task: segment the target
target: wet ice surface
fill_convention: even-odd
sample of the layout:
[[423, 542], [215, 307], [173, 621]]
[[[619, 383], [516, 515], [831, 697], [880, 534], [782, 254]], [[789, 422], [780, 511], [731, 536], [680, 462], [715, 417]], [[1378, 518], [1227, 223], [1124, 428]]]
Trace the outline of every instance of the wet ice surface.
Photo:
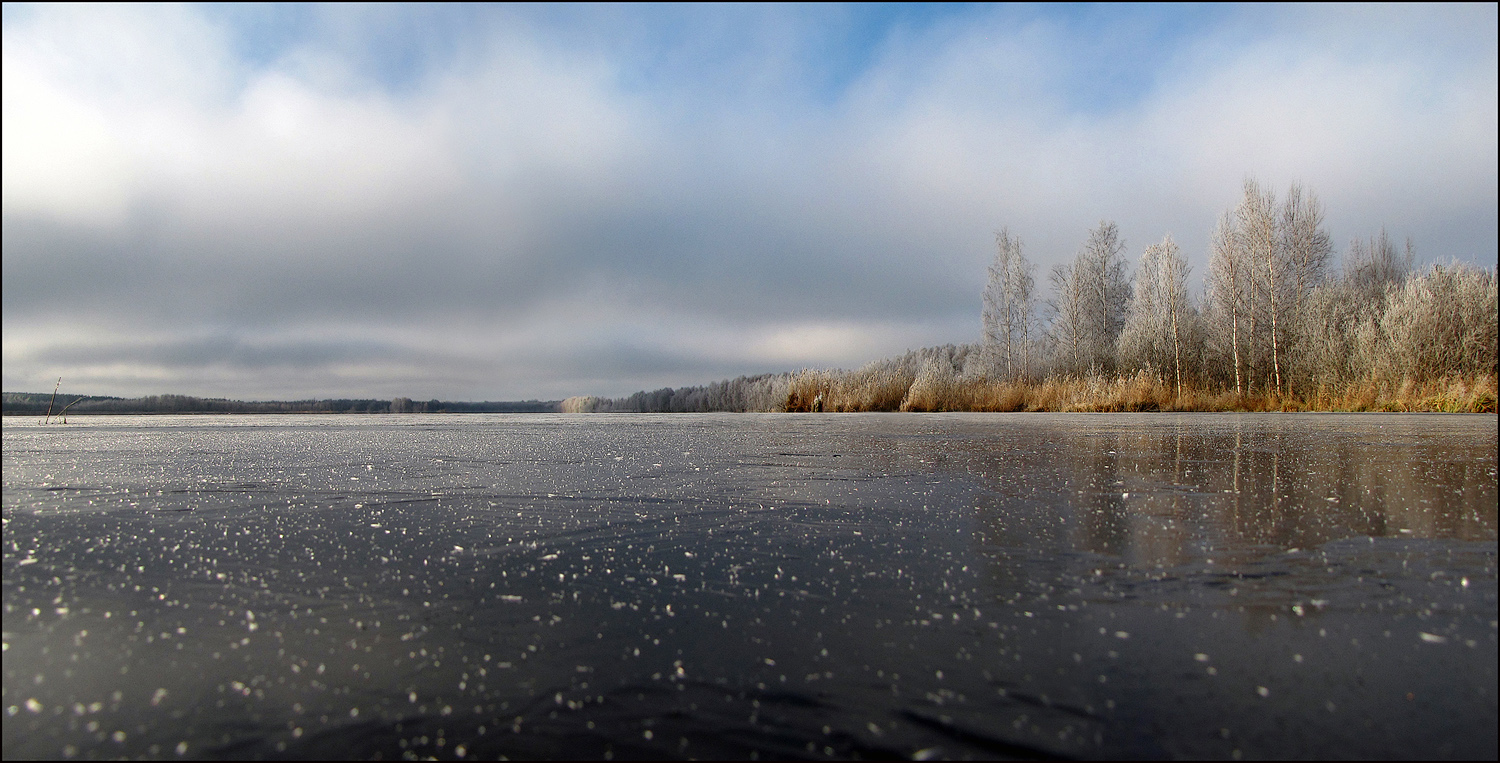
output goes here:
[[1181, 757], [1494, 758], [1497, 753], [1496, 417], [1360, 415], [746, 415], [78, 417], [64, 427], [4, 419], [4, 757], [916, 757]]

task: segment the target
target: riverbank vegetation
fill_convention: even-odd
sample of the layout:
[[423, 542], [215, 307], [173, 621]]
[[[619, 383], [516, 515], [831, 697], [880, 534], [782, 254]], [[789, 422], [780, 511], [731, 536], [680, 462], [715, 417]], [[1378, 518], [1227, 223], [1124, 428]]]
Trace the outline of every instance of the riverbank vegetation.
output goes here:
[[1116, 224], [1105, 220], [1089, 233], [1075, 257], [1048, 271], [1046, 300], [1038, 299], [1035, 268], [1025, 255], [1023, 241], [1009, 229], [1000, 230], [983, 298], [981, 343], [921, 349], [852, 370], [814, 370], [736, 378], [701, 387], [667, 388], [621, 398], [575, 397], [562, 402], [564, 412], [769, 411], [1496, 411], [1500, 355], [1497, 351], [1497, 273], [1459, 263], [1418, 268], [1412, 243], [1399, 248], [1385, 232], [1349, 243], [1336, 267], [1317, 195], [1294, 184], [1281, 200], [1251, 179], [1237, 205], [1219, 219], [1213, 231], [1203, 292], [1195, 298], [1188, 291], [1189, 266], [1171, 235], [1142, 249], [1132, 276]]

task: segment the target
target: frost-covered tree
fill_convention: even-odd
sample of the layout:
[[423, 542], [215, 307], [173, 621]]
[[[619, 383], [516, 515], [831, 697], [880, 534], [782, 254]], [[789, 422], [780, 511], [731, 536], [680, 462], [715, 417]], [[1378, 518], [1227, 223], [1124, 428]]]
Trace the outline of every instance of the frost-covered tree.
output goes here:
[[1206, 283], [1205, 301], [1209, 318], [1210, 335], [1221, 355], [1226, 356], [1233, 370], [1234, 387], [1237, 395], [1245, 394], [1244, 379], [1245, 355], [1242, 351], [1243, 330], [1248, 326], [1250, 283], [1250, 271], [1239, 245], [1234, 219], [1230, 213], [1225, 213], [1216, 225], [1211, 238], [1210, 269]]
[[1303, 341], [1301, 313], [1314, 290], [1323, 282], [1332, 247], [1323, 225], [1323, 210], [1315, 194], [1294, 183], [1279, 207], [1273, 193], [1248, 178], [1236, 208], [1220, 220], [1213, 235], [1205, 302], [1216, 347], [1232, 367], [1236, 392], [1243, 395], [1260, 383], [1264, 388], [1290, 394], [1293, 387], [1290, 372]]
[[1344, 256], [1342, 266], [1342, 278], [1348, 286], [1372, 300], [1382, 298], [1387, 289], [1403, 282], [1411, 272], [1415, 256], [1411, 240], [1407, 239], [1404, 253], [1398, 253], [1395, 245], [1383, 227], [1378, 235], [1366, 240], [1356, 239], [1352, 241]]
[[1372, 373], [1394, 379], [1430, 380], [1456, 374], [1477, 374], [1494, 375], [1500, 371], [1500, 354], [1497, 350], [1497, 288], [1495, 272], [1455, 263], [1449, 267], [1437, 266], [1420, 275], [1412, 275], [1399, 284], [1388, 289], [1379, 324], [1378, 364]]
[[1092, 232], [1072, 262], [1055, 266], [1049, 274], [1053, 295], [1047, 303], [1051, 319], [1048, 338], [1055, 349], [1054, 364], [1068, 374], [1111, 373], [1115, 370], [1115, 347], [1124, 324], [1126, 307], [1130, 292], [1123, 257], [1124, 246], [1114, 222], [1102, 221]]
[[1274, 335], [1279, 344], [1273, 346], [1277, 372], [1286, 371], [1286, 390], [1290, 395], [1294, 390], [1292, 370], [1305, 366], [1302, 356], [1307, 350], [1308, 336], [1302, 329], [1310, 327], [1302, 318], [1307, 311], [1308, 302], [1325, 281], [1327, 265], [1332, 253], [1331, 239], [1323, 226], [1323, 209], [1315, 194], [1304, 190], [1300, 184], [1293, 184], [1288, 191], [1277, 219], [1279, 250], [1274, 271], [1279, 277], [1271, 283]]
[[1359, 331], [1362, 325], [1378, 319], [1380, 306], [1367, 299], [1341, 280], [1328, 280], [1316, 287], [1303, 301], [1297, 315], [1295, 330], [1302, 345], [1295, 361], [1298, 374], [1311, 387], [1335, 387], [1353, 382], [1362, 375], [1357, 348]]
[[1005, 228], [996, 233], [996, 256], [989, 269], [989, 277], [984, 293], [982, 314], [985, 346], [1000, 357], [1004, 377], [1008, 380], [1027, 377], [1030, 373], [1031, 338], [1035, 309], [1033, 266], [1025, 257], [1021, 240]]
[[1148, 246], [1142, 254], [1119, 343], [1120, 370], [1145, 369], [1173, 375], [1178, 397], [1182, 394], [1184, 343], [1190, 308], [1186, 284], [1189, 268], [1178, 247], [1169, 233], [1160, 243]]
[[1088, 369], [1085, 352], [1088, 345], [1085, 288], [1077, 276], [1074, 263], [1059, 263], [1048, 274], [1053, 294], [1047, 303], [1050, 320], [1048, 324], [1048, 338], [1054, 351], [1052, 367], [1066, 375], [1080, 375]]
[[1252, 361], [1267, 374], [1267, 387], [1281, 390], [1281, 379], [1279, 354], [1282, 310], [1285, 296], [1284, 282], [1287, 270], [1278, 235], [1274, 192], [1262, 190], [1255, 180], [1245, 180], [1243, 195], [1235, 211], [1239, 256], [1248, 267], [1250, 291], [1249, 300], [1249, 335]]
[[[1500, 324], [1495, 272], [1456, 265], [1413, 275], [1411, 242], [1402, 254], [1386, 232], [1351, 243], [1338, 275], [1328, 273], [1332, 252], [1317, 195], [1294, 183], [1279, 205], [1273, 194], [1247, 179], [1240, 199], [1214, 226], [1201, 315], [1187, 294], [1188, 264], [1171, 236], [1144, 249], [1134, 281], [1128, 281], [1118, 227], [1105, 220], [1092, 230], [1074, 258], [1051, 268], [1046, 323], [1034, 323], [1034, 270], [1019, 239], [1006, 228], [996, 233], [996, 252], [984, 293], [982, 344], [932, 347], [872, 362], [855, 371], [815, 370], [740, 378], [697, 387], [667, 388], [616, 399], [570, 398], [564, 410], [665, 411], [750, 410], [831, 411], [1064, 409], [1079, 405], [1113, 409], [1131, 405], [1125, 387], [1145, 389], [1153, 404], [1169, 401], [1146, 375], [1128, 376], [1143, 369], [1174, 380], [1179, 400], [1188, 381], [1233, 388], [1238, 395], [1270, 393], [1359, 406], [1386, 405], [1377, 398], [1398, 387], [1404, 397], [1413, 382], [1473, 390], [1482, 406], [1500, 372]], [[396, 399], [390, 410], [435, 410], [440, 404]], [[1050, 359], [1050, 367], [1031, 369], [1031, 354]], [[1045, 376], [1095, 377], [1059, 384]], [[994, 383], [1001, 379], [1044, 383], [1033, 386]], [[1255, 407], [1277, 400], [1237, 400]]]
[[1129, 300], [1130, 289], [1124, 256], [1125, 246], [1115, 222], [1102, 220], [1098, 227], [1091, 231], [1083, 249], [1079, 254], [1075, 270], [1085, 288], [1086, 299], [1087, 331], [1091, 366], [1106, 374], [1114, 372], [1114, 350], [1124, 323], [1126, 306]]
[[1323, 227], [1324, 217], [1322, 206], [1315, 193], [1305, 189], [1299, 184], [1292, 184], [1281, 208], [1279, 223], [1279, 236], [1287, 269], [1297, 295], [1306, 296], [1324, 281], [1329, 260], [1332, 254], [1332, 246], [1330, 236]]

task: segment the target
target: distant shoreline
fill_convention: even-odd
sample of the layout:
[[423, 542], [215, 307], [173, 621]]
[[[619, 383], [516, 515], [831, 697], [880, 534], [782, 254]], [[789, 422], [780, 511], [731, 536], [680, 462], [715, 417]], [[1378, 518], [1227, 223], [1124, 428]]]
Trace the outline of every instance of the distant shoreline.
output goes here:
[[1319, 388], [1304, 396], [1251, 394], [1187, 387], [1180, 393], [1159, 376], [1142, 372], [1132, 376], [1053, 379], [1030, 383], [932, 375], [929, 356], [948, 355], [963, 348], [944, 347], [921, 351], [896, 360], [890, 369], [879, 363], [857, 372], [812, 370], [725, 380], [701, 387], [664, 388], [620, 398], [574, 397], [558, 401], [414, 401], [407, 398], [247, 401], [174, 395], [127, 398], [45, 393], [2, 393], [0, 416], [19, 416], [76, 415], [341, 414], [586, 413], [835, 412], [1415, 412], [1497, 413], [1497, 378], [1491, 374], [1457, 375], [1422, 383], [1369, 381], [1333, 389]]
[[343, 414], [442, 413], [548, 413], [561, 411], [562, 402], [533, 400], [468, 402], [431, 400], [415, 401], [408, 398], [379, 399], [317, 399], [282, 401], [246, 401], [178, 395], [161, 395], [131, 398], [69, 394], [29, 393], [0, 393], [0, 416], [46, 416], [49, 410], [57, 417], [65, 406], [67, 415], [215, 414]]
[[1230, 390], [1184, 385], [1180, 390], [1159, 375], [1143, 372], [1125, 376], [1101, 375], [1007, 382], [956, 372], [965, 365], [961, 356], [970, 348], [948, 346], [909, 353], [901, 358], [873, 363], [858, 371], [811, 370], [722, 381], [702, 387], [665, 388], [621, 398], [577, 397], [562, 401], [561, 410], [572, 413], [739, 412], [1073, 412], [1415, 412], [1496, 413], [1497, 377], [1489, 374], [1457, 375], [1424, 381], [1372, 379], [1335, 387], [1320, 386], [1298, 395], [1262, 391], [1240, 394]]

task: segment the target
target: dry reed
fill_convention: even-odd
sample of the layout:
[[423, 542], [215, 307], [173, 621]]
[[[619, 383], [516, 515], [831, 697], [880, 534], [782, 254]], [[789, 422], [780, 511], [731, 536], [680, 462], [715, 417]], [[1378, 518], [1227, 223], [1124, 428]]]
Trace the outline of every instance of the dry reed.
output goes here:
[[1324, 384], [1303, 397], [1269, 392], [1238, 395], [1233, 392], [1186, 385], [1179, 397], [1172, 381], [1145, 371], [1124, 377], [1093, 376], [1046, 379], [1036, 383], [1005, 382], [953, 376], [928, 367], [914, 377], [878, 379], [828, 371], [804, 371], [793, 375], [783, 410], [793, 412], [821, 411], [1004, 412], [1127, 412], [1159, 411], [1204, 412], [1388, 411], [1393, 412], [1496, 412], [1497, 381], [1494, 375], [1455, 376], [1422, 382], [1369, 380], [1334, 389]]

